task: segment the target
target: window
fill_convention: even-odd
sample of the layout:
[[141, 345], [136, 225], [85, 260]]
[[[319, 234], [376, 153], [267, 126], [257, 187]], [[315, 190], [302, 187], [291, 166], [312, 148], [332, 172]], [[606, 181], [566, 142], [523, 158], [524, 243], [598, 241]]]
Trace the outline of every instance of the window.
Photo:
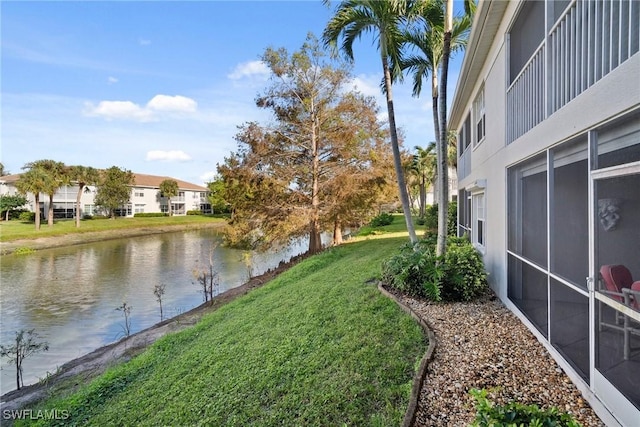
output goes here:
[[144, 191], [140, 189], [136, 189], [135, 191], [134, 189], [134, 197], [144, 197]]
[[480, 90], [474, 102], [473, 109], [475, 129], [474, 146], [482, 142], [485, 136], [485, 120], [484, 97], [484, 85]]
[[485, 196], [484, 192], [472, 194], [472, 243], [481, 249], [484, 249], [486, 241], [485, 212]]
[[135, 213], [144, 213], [144, 204], [136, 204], [135, 207]]
[[522, 70], [544, 39], [545, 31], [544, 22], [545, 2], [529, 0], [522, 3], [522, 6], [515, 21], [512, 26], [509, 35], [509, 56], [510, 60], [509, 69], [509, 84], [511, 84]]

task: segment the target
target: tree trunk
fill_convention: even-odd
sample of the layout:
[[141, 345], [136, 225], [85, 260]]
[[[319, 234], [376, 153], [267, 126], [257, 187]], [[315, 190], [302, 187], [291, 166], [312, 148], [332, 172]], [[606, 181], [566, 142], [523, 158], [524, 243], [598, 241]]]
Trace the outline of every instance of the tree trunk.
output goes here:
[[448, 169], [447, 112], [447, 85], [452, 29], [453, 0], [447, 0], [443, 49], [442, 68], [442, 75], [439, 98], [440, 128], [440, 137], [437, 143], [438, 147], [437, 152], [438, 181], [440, 189], [438, 197], [438, 230], [436, 250], [437, 257], [446, 253], [447, 235], [448, 199]]
[[35, 226], [36, 230], [40, 230], [40, 210], [39, 193], [35, 193], [34, 195], [35, 199], [34, 204], [35, 202]]
[[410, 241], [415, 244], [418, 240], [413, 225], [408, 195], [405, 182], [404, 173], [402, 166], [395, 120], [392, 93], [392, 87], [391, 76], [386, 57], [383, 52], [382, 60], [385, 82], [386, 95], [390, 132], [394, 162], [398, 186], [400, 195], [400, 199], [403, 209], [407, 230], [409, 234]]
[[341, 223], [339, 219], [334, 220], [334, 229], [333, 234], [332, 245], [335, 246], [339, 245], [343, 243], [342, 234], [342, 228]]
[[311, 127], [311, 141], [312, 163], [312, 184], [311, 207], [310, 236], [309, 245], [309, 254], [314, 254], [319, 252], [322, 250], [322, 246], [319, 223], [319, 209], [320, 205], [319, 192], [319, 157], [318, 144], [317, 121], [315, 107], [312, 100], [311, 109], [310, 107], [312, 120]]
[[50, 193], [49, 197], [48, 216], [48, 225], [49, 227], [53, 227], [53, 199], [54, 195]]
[[168, 209], [169, 216], [171, 217], [173, 212], [172, 211], [171, 197], [167, 197]]
[[79, 188], [76, 201], [76, 228], [80, 228], [80, 208], [82, 191], [84, 187], [84, 184], [80, 183], [79, 184]]

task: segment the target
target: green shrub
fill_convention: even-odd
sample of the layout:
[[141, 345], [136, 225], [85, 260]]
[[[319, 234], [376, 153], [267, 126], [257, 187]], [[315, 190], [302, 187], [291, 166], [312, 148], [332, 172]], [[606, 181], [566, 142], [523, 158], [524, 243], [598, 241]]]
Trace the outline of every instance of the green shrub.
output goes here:
[[444, 272], [441, 286], [442, 298], [447, 301], [469, 301], [482, 294], [487, 290], [487, 276], [482, 259], [481, 255], [466, 238], [457, 238], [451, 237], [448, 241], [448, 245], [443, 266]]
[[169, 216], [168, 213], [156, 212], [147, 212], [143, 213], [136, 213], [135, 212], [134, 217], [164, 217]]
[[421, 217], [418, 217], [415, 221], [416, 225], [422, 226], [426, 224], [426, 219]]
[[384, 283], [391, 287], [414, 297], [425, 298], [435, 301], [469, 301], [482, 294], [487, 290], [486, 272], [480, 255], [466, 238], [450, 238], [448, 248], [444, 257], [438, 258], [435, 254], [436, 236], [432, 236], [413, 245], [408, 244], [403, 246], [398, 254], [383, 262], [382, 269], [382, 279]]
[[[447, 220], [447, 232], [448, 236], [457, 236], [457, 202], [450, 202], [449, 204]], [[437, 230], [438, 226], [438, 205], [437, 204], [426, 206], [425, 213], [425, 223], [427, 230]]]
[[379, 227], [389, 225], [393, 223], [394, 218], [392, 214], [383, 212], [375, 217], [370, 221], [369, 225], [373, 227]]
[[438, 206], [434, 204], [435, 205], [429, 205], [425, 207], [425, 224], [427, 229], [437, 230], [438, 220]]
[[189, 215], [203, 215], [203, 212], [200, 210], [188, 210], [186, 214]]
[[476, 416], [471, 426], [474, 427], [490, 427], [497, 426], [518, 427], [522, 426], [537, 427], [579, 427], [580, 425], [573, 416], [567, 413], [561, 413], [557, 408], [553, 407], [545, 410], [541, 409], [536, 405], [526, 405], [515, 402], [511, 402], [506, 405], [496, 405], [488, 399], [486, 390], [481, 390], [473, 389], [470, 392], [476, 402]]
[[34, 212], [24, 211], [19, 214], [19, 219], [20, 221], [29, 222], [34, 222], [35, 220], [35, 214]]
[[454, 201], [449, 203], [448, 211], [447, 224], [447, 232], [448, 236], [457, 236], [457, 202]]

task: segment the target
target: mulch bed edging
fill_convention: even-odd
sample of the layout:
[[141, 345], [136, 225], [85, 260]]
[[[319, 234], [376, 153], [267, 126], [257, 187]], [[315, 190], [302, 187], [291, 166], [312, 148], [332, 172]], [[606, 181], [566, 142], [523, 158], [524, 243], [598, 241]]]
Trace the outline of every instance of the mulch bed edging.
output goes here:
[[424, 330], [428, 339], [428, 347], [421, 361], [419, 368], [414, 377], [412, 389], [407, 410], [403, 422], [402, 427], [408, 427], [414, 425], [416, 417], [419, 398], [426, 377], [428, 364], [433, 357], [436, 345], [435, 335], [427, 323], [413, 309], [406, 305], [396, 296], [388, 291], [379, 282], [378, 289], [382, 294], [396, 302], [400, 308], [412, 316]]

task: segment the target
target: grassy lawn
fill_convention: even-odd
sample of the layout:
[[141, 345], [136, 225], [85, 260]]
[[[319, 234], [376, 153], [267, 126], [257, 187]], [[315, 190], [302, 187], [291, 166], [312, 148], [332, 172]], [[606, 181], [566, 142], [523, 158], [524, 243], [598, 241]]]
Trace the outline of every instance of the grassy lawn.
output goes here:
[[[385, 226], [373, 227], [368, 225], [362, 226], [354, 236], [361, 237], [368, 236], [366, 237], [383, 235], [388, 237], [401, 235], [402, 233], [407, 234], [407, 230], [404, 215], [400, 213], [393, 214], [394, 219], [391, 224]], [[427, 228], [423, 225], [417, 225], [414, 217], [414, 228], [419, 237], [422, 237]]]
[[371, 279], [379, 276], [381, 262], [397, 250], [408, 238], [404, 236], [355, 241], [326, 251], [304, 261], [265, 285], [207, 315], [202, 321], [190, 329], [164, 337], [142, 354], [125, 364], [113, 368], [71, 396], [50, 401], [35, 409], [52, 408], [69, 411], [71, 419], [61, 421], [66, 425], [210, 425], [214, 426], [353, 425], [400, 426], [407, 407], [413, 376], [427, 347], [421, 328], [392, 301], [381, 295]]
[[6, 242], [19, 239], [35, 239], [41, 237], [46, 237], [59, 236], [72, 233], [81, 233], [112, 230], [151, 227], [159, 227], [175, 225], [192, 225], [197, 226], [204, 223], [217, 222], [221, 222], [225, 220], [223, 219], [197, 215], [190, 215], [186, 216], [160, 217], [119, 218], [114, 220], [110, 219], [100, 219], [82, 220], [80, 228], [76, 228], [74, 220], [55, 220], [53, 227], [48, 227], [46, 220], [43, 220], [40, 230], [36, 230], [34, 224], [17, 220], [5, 221], [0, 221], [0, 241]]

